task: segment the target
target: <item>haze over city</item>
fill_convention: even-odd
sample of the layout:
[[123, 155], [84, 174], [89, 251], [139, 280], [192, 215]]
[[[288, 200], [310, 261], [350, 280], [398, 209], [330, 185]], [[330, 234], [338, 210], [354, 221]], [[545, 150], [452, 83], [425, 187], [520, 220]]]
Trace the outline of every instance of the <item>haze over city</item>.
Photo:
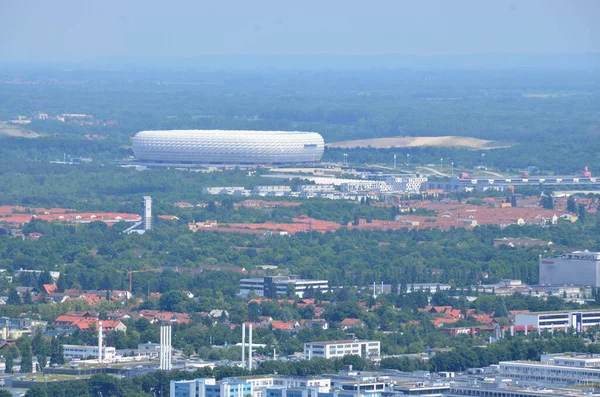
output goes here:
[[181, 0], [170, 2], [151, 0], [84, 2], [75, 0], [29, 1], [2, 1], [0, 11], [5, 17], [0, 27], [0, 61], [79, 61], [99, 57], [192, 57], [205, 55], [258, 54], [283, 55], [297, 54], [364, 55], [399, 54], [432, 55], [515, 53], [591, 53], [600, 51], [600, 3], [593, 0], [517, 0], [485, 1], [467, 0], [445, 1], [438, 0], [412, 1], [381, 0], [370, 2], [358, 0], [307, 1], [295, 2], [269, 0], [220, 2]]
[[0, 0], [0, 261], [0, 397], [600, 397], [600, 0], [308, 0], [304, 1]]

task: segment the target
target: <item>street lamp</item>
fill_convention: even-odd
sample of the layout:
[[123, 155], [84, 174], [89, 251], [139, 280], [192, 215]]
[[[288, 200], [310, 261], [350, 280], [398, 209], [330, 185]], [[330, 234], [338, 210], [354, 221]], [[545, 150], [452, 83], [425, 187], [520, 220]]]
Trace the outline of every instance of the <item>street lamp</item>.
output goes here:
[[394, 154], [393, 159], [394, 160], [393, 165], [394, 163], [393, 168], [396, 169], [396, 160], [397, 156], [398, 155]]
[[410, 154], [408, 152], [407, 155], [407, 167], [409, 167], [410, 166], [409, 159]]
[[451, 176], [453, 176], [453, 168], [454, 164], [455, 163], [451, 162], [451, 168], [452, 166], [451, 171]]
[[443, 172], [443, 158], [441, 158], [440, 161], [440, 172]]

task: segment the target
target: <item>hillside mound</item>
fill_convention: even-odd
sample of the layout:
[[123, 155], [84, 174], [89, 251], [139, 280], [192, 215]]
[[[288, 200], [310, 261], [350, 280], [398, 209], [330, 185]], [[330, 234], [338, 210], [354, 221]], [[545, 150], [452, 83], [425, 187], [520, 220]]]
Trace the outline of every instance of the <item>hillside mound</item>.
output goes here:
[[395, 137], [368, 139], [364, 139], [336, 142], [325, 145], [331, 148], [351, 148], [370, 147], [379, 149], [396, 147], [402, 148], [430, 146], [449, 147], [459, 147], [475, 149], [488, 149], [495, 146], [492, 141], [469, 137], [455, 136], [440, 136], [436, 137]]

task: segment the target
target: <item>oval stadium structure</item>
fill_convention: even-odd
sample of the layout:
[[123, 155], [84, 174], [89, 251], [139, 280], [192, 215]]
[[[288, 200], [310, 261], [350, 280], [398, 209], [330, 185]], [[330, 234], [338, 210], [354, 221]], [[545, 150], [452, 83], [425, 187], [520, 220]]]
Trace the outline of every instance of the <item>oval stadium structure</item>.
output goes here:
[[319, 161], [323, 155], [324, 147], [324, 140], [320, 134], [312, 132], [266, 131], [228, 130], [162, 130], [160, 131], [141, 131], [134, 136], [132, 141], [133, 151], [137, 159], [143, 161], [167, 163], [231, 164], [262, 164], [295, 163]]

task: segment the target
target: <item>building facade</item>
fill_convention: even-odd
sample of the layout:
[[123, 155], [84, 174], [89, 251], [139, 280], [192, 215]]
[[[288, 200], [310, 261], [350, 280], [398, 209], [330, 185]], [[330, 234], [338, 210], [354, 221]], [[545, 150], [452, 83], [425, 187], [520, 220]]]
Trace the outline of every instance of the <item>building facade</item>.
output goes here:
[[317, 358], [323, 358], [327, 359], [334, 358], [341, 358], [347, 355], [357, 355], [366, 358], [376, 360], [380, 358], [380, 341], [368, 341], [346, 340], [344, 341], [310, 342], [304, 344], [304, 356], [306, 359]]
[[589, 286], [600, 287], [600, 252], [576, 251], [556, 257], [548, 258], [539, 257], [539, 284], [544, 285], [562, 285]]
[[221, 381], [217, 382], [214, 378], [204, 378], [202, 379], [176, 381], [171, 381], [170, 386], [170, 397], [244, 397], [252, 394], [252, 388], [251, 384], [243, 380], [236, 380]]

